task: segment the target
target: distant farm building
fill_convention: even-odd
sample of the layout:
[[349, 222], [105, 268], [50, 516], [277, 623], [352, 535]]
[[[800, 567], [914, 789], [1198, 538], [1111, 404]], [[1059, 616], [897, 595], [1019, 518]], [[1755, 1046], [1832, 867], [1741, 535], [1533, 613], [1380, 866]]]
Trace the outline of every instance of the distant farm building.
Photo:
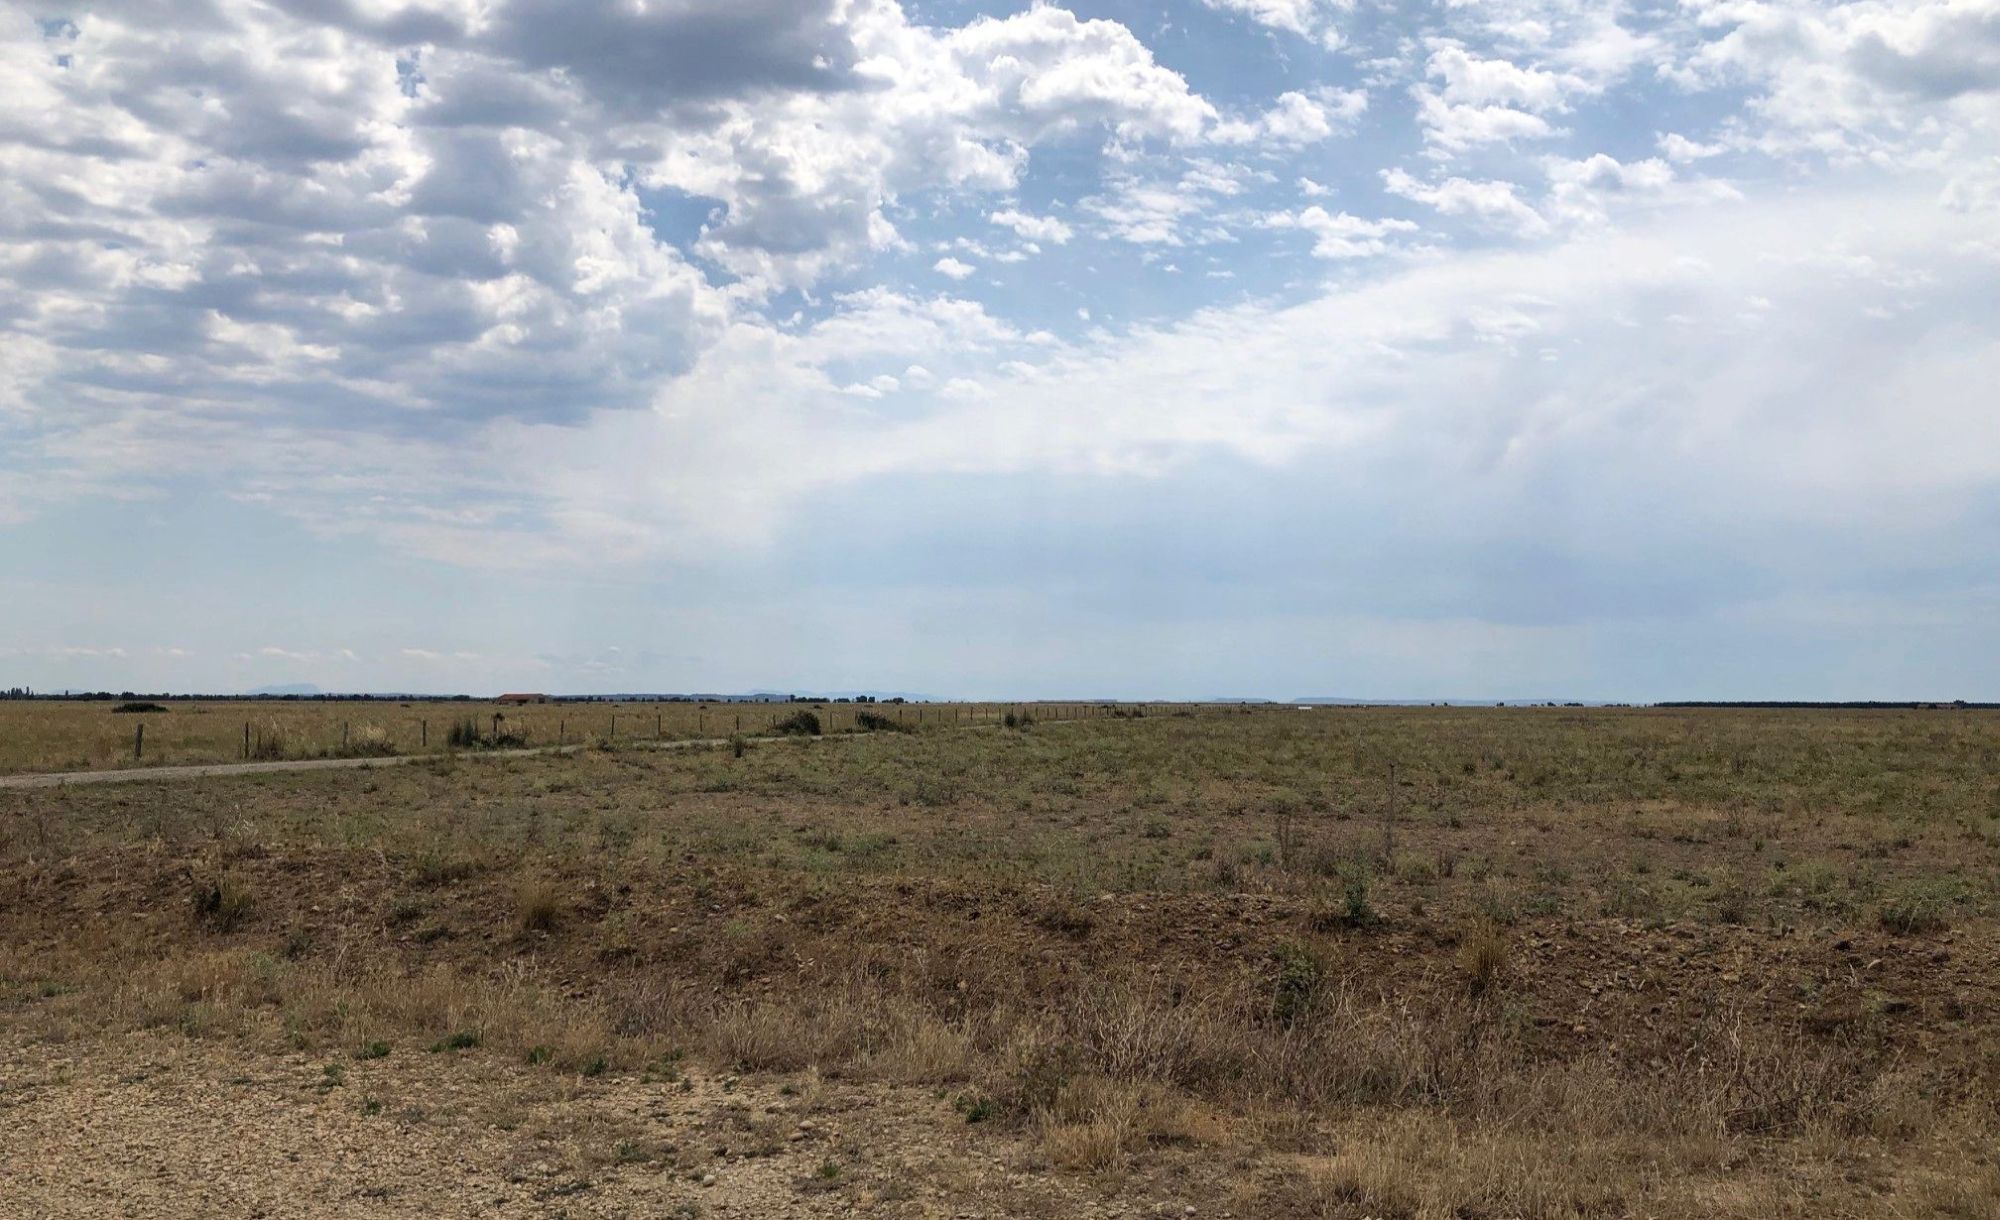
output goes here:
[[496, 702], [503, 704], [525, 705], [546, 703], [550, 701], [549, 696], [539, 693], [506, 693], [498, 696]]

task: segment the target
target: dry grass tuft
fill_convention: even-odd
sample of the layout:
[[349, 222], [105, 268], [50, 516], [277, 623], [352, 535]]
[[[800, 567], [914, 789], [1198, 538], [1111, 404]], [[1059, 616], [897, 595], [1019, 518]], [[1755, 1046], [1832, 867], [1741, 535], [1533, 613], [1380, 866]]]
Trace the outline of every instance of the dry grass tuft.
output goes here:
[[248, 919], [254, 904], [253, 897], [246, 883], [231, 874], [226, 873], [210, 878], [195, 881], [190, 903], [195, 921], [210, 930], [224, 933], [236, 930]]
[[1510, 969], [1510, 949], [1504, 930], [1489, 922], [1482, 922], [1464, 935], [1458, 948], [1457, 962], [1470, 993], [1476, 997], [1484, 995], [1505, 979]]
[[515, 892], [515, 906], [518, 926], [524, 932], [552, 932], [560, 922], [563, 906], [560, 891], [555, 882], [541, 876], [520, 881]]

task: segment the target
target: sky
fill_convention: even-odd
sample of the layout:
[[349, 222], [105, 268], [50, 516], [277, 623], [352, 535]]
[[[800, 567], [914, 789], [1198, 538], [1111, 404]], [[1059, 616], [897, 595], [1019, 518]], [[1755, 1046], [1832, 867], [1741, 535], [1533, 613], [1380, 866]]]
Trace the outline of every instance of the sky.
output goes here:
[[1192, 0], [1026, 5], [927, 0], [142, 0], [0, 4], [0, 686], [230, 692], [293, 682], [346, 691], [896, 690], [955, 697], [2000, 698], [2000, 0], [1584, 2], [1580, 0]]

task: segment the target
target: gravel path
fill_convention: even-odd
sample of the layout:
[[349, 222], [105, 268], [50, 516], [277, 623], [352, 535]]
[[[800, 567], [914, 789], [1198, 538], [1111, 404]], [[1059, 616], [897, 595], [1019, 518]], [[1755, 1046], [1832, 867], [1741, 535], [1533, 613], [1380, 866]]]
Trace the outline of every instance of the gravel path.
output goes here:
[[[441, 759], [445, 754], [433, 753], [377, 757], [309, 759], [238, 763], [183, 765], [89, 771], [0, 775], [0, 789], [50, 788], [70, 785], [267, 774], [301, 771], [390, 767]], [[570, 753], [586, 748], [582, 744], [466, 752], [455, 756], [461, 759], [496, 759]], [[685, 749], [727, 746], [727, 738], [702, 738], [667, 741], [627, 741], [618, 743], [619, 749]], [[801, 739], [765, 736], [745, 739], [754, 742]]]

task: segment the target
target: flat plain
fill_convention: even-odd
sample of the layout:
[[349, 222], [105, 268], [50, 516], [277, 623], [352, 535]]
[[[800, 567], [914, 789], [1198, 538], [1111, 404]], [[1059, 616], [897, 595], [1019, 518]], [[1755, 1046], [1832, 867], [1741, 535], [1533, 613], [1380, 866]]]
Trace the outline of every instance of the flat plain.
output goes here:
[[1118, 710], [1107, 704], [870, 704], [839, 702], [552, 701], [517, 705], [488, 700], [296, 699], [44, 700], [0, 700], [0, 775], [262, 761], [450, 753], [454, 729], [470, 740], [466, 748], [631, 745], [770, 733], [774, 726], [804, 710], [814, 714], [831, 734], [858, 730], [857, 718], [873, 715], [906, 727], [962, 727], [1000, 723], [1014, 710], [1051, 720], [1107, 716]]
[[446, 755], [401, 768], [0, 793], [0, 1198], [11, 1215], [667, 1215], [1541, 1217], [1987, 1217], [2000, 1213], [2000, 944], [2000, 717], [1984, 712], [1271, 708], [970, 728], [935, 722], [829, 740], [657, 752], [606, 741], [573, 754], [501, 759]]

